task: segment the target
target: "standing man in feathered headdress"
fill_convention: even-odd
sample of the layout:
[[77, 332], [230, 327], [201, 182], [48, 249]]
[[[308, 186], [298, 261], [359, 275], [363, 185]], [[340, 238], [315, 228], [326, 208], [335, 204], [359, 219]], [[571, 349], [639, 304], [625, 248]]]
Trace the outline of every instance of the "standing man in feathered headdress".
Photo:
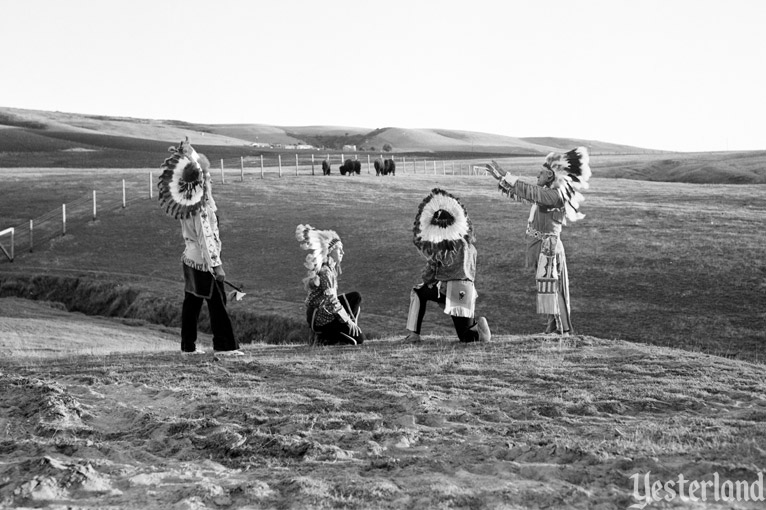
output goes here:
[[573, 330], [571, 316], [567, 265], [564, 247], [560, 240], [561, 229], [569, 221], [575, 222], [585, 216], [578, 210], [583, 199], [580, 190], [588, 189], [588, 181], [591, 175], [587, 147], [578, 147], [563, 154], [551, 152], [546, 158], [535, 185], [526, 183], [504, 170], [495, 161], [485, 166], [499, 182], [499, 190], [511, 199], [532, 204], [526, 231], [527, 246], [526, 267], [534, 267], [537, 287], [537, 312], [547, 316], [545, 334], [569, 335]]
[[185, 296], [182, 309], [181, 348], [184, 353], [205, 353], [196, 346], [198, 320], [203, 300], [207, 302], [213, 336], [213, 348], [216, 354], [240, 356], [244, 355], [234, 335], [231, 321], [227, 311], [224, 287], [225, 275], [221, 258], [221, 245], [216, 213], [217, 209], [212, 193], [210, 163], [203, 154], [197, 153], [187, 139], [169, 150], [173, 154], [164, 161], [158, 184], [160, 205], [170, 217], [180, 220], [182, 234], [185, 244], [182, 260], [185, 283]]
[[338, 295], [338, 276], [342, 273], [341, 264], [344, 254], [342, 241], [334, 230], [318, 230], [307, 224], [297, 226], [295, 234], [302, 248], [308, 251], [304, 265], [308, 270], [307, 277], [303, 279], [304, 287], [308, 293], [305, 301], [307, 316], [307, 322], [313, 334], [312, 342], [321, 345], [361, 345], [366, 338], [358, 324], [362, 298], [360, 292], [354, 292]]
[[472, 224], [463, 205], [458, 198], [439, 188], [434, 188], [419, 206], [413, 229], [413, 242], [426, 261], [421, 277], [422, 281], [411, 290], [407, 325], [408, 335], [406, 341], [419, 342], [422, 323], [425, 313], [427, 301], [433, 301], [444, 306], [444, 312], [451, 316], [458, 338], [462, 342], [489, 341], [491, 334], [485, 317], [474, 320], [475, 303], [477, 295], [474, 285], [476, 273], [476, 258], [477, 254]]

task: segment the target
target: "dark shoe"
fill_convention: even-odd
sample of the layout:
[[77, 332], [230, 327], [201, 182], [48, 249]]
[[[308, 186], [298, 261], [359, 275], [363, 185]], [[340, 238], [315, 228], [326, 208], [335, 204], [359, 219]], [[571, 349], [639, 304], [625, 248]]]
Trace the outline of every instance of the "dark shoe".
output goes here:
[[420, 335], [416, 333], [412, 332], [410, 332], [403, 340], [404, 342], [413, 343], [418, 343], [422, 342], [422, 339]]

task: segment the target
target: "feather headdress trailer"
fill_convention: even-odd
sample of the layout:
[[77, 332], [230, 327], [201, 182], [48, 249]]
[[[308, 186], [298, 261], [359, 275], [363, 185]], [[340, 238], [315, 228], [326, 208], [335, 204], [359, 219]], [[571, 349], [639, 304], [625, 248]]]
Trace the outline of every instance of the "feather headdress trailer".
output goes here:
[[304, 265], [308, 271], [306, 277], [302, 280], [306, 289], [309, 290], [309, 285], [319, 286], [320, 283], [318, 273], [322, 266], [328, 259], [330, 251], [338, 245], [342, 245], [339, 235], [334, 230], [318, 230], [308, 224], [305, 225], [301, 224], [296, 227], [295, 235], [302, 249], [309, 251], [305, 258]]
[[158, 179], [158, 183], [160, 207], [170, 216], [176, 219], [182, 219], [196, 214], [207, 194], [207, 200], [213, 201], [209, 188], [209, 182], [205, 178], [205, 173], [209, 170], [210, 164], [205, 156], [196, 152], [189, 142], [188, 137], [177, 146], [167, 149], [173, 154], [166, 159], [161, 167], [162, 172]]
[[565, 213], [567, 220], [576, 221], [585, 217], [579, 210], [584, 198], [580, 191], [588, 189], [591, 172], [589, 164], [589, 154], [586, 147], [578, 147], [563, 154], [557, 153], [550, 153], [546, 158], [545, 166], [554, 171], [556, 177], [551, 187], [558, 190], [565, 205]]
[[413, 243], [424, 256], [441, 260], [448, 255], [456, 252], [462, 245], [463, 241], [474, 243], [473, 227], [465, 208], [458, 198], [440, 188], [434, 188], [426, 198], [419, 205], [413, 228]]

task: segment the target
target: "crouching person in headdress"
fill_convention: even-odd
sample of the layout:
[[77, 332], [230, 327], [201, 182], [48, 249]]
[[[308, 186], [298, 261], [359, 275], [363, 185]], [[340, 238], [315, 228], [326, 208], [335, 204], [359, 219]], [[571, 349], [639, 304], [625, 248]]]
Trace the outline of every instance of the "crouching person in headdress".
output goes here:
[[444, 307], [444, 312], [451, 316], [458, 338], [462, 342], [489, 341], [491, 336], [486, 319], [481, 317], [474, 321], [474, 311], [477, 294], [474, 286], [477, 253], [474, 243], [475, 239], [471, 222], [462, 203], [454, 196], [436, 187], [420, 204], [413, 229], [414, 244], [426, 260], [426, 265], [421, 275], [422, 281], [411, 290], [407, 325], [408, 335], [406, 341], [417, 342], [421, 340], [420, 334], [427, 301], [433, 301]]
[[187, 139], [176, 148], [171, 146], [172, 156], [165, 160], [158, 184], [160, 205], [172, 218], [180, 220], [181, 232], [185, 242], [182, 264], [185, 281], [185, 295], [182, 309], [181, 348], [184, 353], [205, 353], [196, 346], [198, 320], [203, 300], [207, 302], [213, 336], [212, 341], [215, 354], [243, 356], [233, 332], [232, 324], [226, 308], [226, 297], [224, 289], [225, 274], [221, 257], [221, 245], [216, 214], [217, 208], [212, 194], [209, 162], [205, 156], [196, 152]]
[[563, 154], [552, 153], [548, 155], [538, 176], [537, 185], [526, 183], [504, 170], [495, 161], [485, 166], [499, 182], [499, 190], [511, 199], [532, 204], [526, 230], [527, 247], [526, 266], [535, 269], [537, 293], [537, 312], [546, 316], [546, 334], [569, 335], [573, 330], [570, 305], [568, 272], [564, 247], [560, 239], [562, 228], [569, 221], [573, 222], [585, 217], [578, 209], [584, 199], [579, 190], [588, 189], [588, 181], [591, 175], [588, 152], [585, 147], [579, 147]]
[[342, 273], [341, 264], [344, 255], [343, 246], [337, 233], [331, 230], [318, 230], [308, 225], [297, 225], [296, 236], [302, 248], [309, 251], [304, 264], [308, 270], [308, 275], [303, 281], [308, 294], [305, 301], [307, 322], [312, 332], [312, 343], [322, 345], [361, 345], [366, 338], [358, 325], [362, 299], [360, 293], [354, 292], [338, 295], [338, 276]]

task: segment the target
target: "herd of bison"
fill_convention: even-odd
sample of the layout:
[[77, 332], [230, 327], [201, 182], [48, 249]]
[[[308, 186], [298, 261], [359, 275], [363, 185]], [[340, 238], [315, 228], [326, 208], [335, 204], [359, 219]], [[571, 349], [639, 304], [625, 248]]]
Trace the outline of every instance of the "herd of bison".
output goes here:
[[[395, 175], [395, 164], [393, 159], [376, 159], [374, 162], [374, 166], [376, 175]], [[346, 159], [343, 164], [339, 166], [340, 175], [346, 175], [361, 174], [361, 162], [357, 160]], [[324, 175], [330, 175], [331, 171], [330, 163], [325, 159], [322, 163], [322, 170]]]

